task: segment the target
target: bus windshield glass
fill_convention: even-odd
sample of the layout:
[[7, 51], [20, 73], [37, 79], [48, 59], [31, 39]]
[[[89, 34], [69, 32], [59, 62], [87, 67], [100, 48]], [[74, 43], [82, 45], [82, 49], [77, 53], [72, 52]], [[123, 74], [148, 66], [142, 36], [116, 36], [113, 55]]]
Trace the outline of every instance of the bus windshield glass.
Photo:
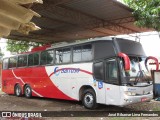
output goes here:
[[[128, 71], [124, 71], [124, 62], [122, 59], [120, 63], [121, 64], [122, 74], [123, 75], [122, 84], [132, 85], [136, 85], [142, 83], [151, 84], [152, 83], [151, 74], [147, 69], [145, 65], [145, 63], [146, 57], [135, 57], [131, 56], [129, 57], [130, 59], [130, 70]], [[141, 84], [143, 85], [145, 84]]]

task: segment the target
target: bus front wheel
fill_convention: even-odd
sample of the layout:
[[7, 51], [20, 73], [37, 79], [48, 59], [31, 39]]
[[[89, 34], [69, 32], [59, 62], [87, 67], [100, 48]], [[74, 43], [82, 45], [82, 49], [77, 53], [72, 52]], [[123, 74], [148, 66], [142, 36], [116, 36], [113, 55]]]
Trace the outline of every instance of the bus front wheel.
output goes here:
[[20, 86], [21, 85], [17, 84], [14, 89], [14, 94], [18, 97], [20, 97], [22, 95], [22, 91]]
[[32, 90], [30, 86], [28, 85], [26, 85], [24, 91], [25, 97], [30, 98], [31, 98], [32, 94]]
[[93, 109], [97, 108], [96, 97], [96, 96], [95, 92], [91, 89], [88, 89], [84, 90], [82, 98], [82, 102], [85, 108], [89, 109]]

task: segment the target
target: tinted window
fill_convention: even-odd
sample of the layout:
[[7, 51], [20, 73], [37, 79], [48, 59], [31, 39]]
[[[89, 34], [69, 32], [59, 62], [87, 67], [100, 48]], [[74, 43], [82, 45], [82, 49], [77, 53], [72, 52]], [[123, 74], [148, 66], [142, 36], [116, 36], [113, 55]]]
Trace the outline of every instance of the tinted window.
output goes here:
[[16, 57], [13, 57], [9, 58], [9, 68], [13, 68], [16, 67], [17, 63], [17, 58]]
[[113, 60], [108, 60], [106, 64], [106, 73], [107, 71], [106, 76], [107, 74], [107, 80], [109, 83], [118, 84], [118, 70], [117, 63], [115, 59], [111, 59]]
[[94, 63], [94, 76], [96, 79], [97, 80], [104, 80], [104, 73], [103, 62], [96, 62], [98, 63]]
[[35, 53], [34, 56], [33, 60], [34, 59], [33, 65], [39, 65], [39, 53]]
[[47, 51], [43, 51], [45, 52], [41, 52], [41, 57], [40, 64], [43, 65], [47, 64]]
[[28, 65], [30, 66], [39, 65], [39, 53], [33, 53], [35, 54], [30, 54], [28, 57]]
[[54, 50], [49, 50], [51, 51], [45, 51], [41, 53], [41, 65], [49, 64], [53, 64], [54, 60]]
[[28, 66], [33, 66], [33, 54], [29, 54], [31, 55], [28, 55]]
[[27, 55], [23, 56], [19, 56], [18, 59], [18, 67], [28, 66], [27, 65]]
[[52, 51], [47, 51], [47, 64], [53, 64], [54, 62], [54, 50], [50, 50]]
[[4, 59], [3, 62], [3, 69], [8, 69], [8, 59]]

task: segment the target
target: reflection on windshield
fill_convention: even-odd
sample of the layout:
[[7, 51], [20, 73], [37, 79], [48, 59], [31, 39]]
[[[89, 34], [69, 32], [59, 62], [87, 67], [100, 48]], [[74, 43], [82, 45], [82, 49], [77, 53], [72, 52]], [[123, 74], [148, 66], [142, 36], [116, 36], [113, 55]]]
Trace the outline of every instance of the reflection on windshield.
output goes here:
[[128, 83], [133, 82], [134, 82], [134, 84], [142, 82], [147, 82], [151, 81], [151, 73], [148, 71], [147, 70], [145, 66], [145, 59], [147, 58], [143, 57], [134, 57], [130, 56], [129, 59], [130, 57], [130, 62], [131, 70], [129, 71], [124, 71], [124, 64], [123, 60], [121, 60], [121, 64], [122, 72], [126, 82]]

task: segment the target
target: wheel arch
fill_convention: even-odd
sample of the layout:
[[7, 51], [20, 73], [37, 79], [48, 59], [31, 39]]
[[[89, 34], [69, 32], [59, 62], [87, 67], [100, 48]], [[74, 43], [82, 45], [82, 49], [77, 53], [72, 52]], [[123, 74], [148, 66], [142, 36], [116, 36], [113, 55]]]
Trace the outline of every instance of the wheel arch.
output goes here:
[[18, 84], [21, 85], [19, 83], [15, 83], [14, 88], [15, 90], [15, 88]]
[[82, 99], [83, 92], [87, 89], [92, 89], [95, 93], [96, 96], [96, 91], [92, 86], [88, 85], [85, 85], [81, 86], [81, 87], [79, 91], [79, 101], [83, 100]]

